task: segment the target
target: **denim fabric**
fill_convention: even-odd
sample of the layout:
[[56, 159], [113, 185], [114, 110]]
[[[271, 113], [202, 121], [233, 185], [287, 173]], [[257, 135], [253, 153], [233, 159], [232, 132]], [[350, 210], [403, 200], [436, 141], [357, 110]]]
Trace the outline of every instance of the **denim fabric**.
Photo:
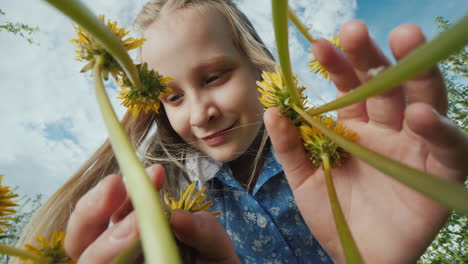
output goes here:
[[309, 230], [295, 203], [291, 189], [286, 180], [282, 167], [271, 152], [267, 156], [263, 170], [251, 194], [234, 179], [228, 164], [223, 164], [212, 179], [206, 182], [211, 198], [214, 202], [212, 211], [221, 211], [218, 221], [222, 224], [233, 241], [238, 254], [244, 263], [292, 263], [333, 263], [328, 255], [321, 247]]

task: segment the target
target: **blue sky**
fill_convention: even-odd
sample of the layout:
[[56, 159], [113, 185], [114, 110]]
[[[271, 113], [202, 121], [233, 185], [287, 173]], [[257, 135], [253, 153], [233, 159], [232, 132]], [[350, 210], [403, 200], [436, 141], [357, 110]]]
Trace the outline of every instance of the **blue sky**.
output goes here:
[[388, 37], [392, 29], [401, 24], [410, 23], [420, 26], [428, 39], [432, 39], [439, 32], [434, 19], [438, 16], [442, 16], [452, 22], [454, 22], [468, 12], [468, 2], [460, 0], [448, 0], [444, 1], [440, 0], [359, 0], [356, 12], [356, 17], [365, 21], [369, 26], [370, 32], [379, 45], [383, 48], [388, 57], [390, 53], [388, 46]]
[[[97, 108], [89, 75], [78, 74], [82, 64], [73, 60], [74, 50], [68, 40], [74, 36], [70, 21], [42, 1], [34, 0], [2, 1], [1, 9], [7, 14], [0, 18], [0, 25], [6, 21], [21, 22], [40, 27], [40, 31], [32, 36], [37, 44], [30, 45], [25, 40], [4, 32], [0, 32], [0, 51], [2, 58], [0, 66], [0, 84], [2, 88], [2, 103], [0, 107], [1, 126], [0, 131], [0, 174], [5, 174], [4, 183], [19, 186], [18, 193], [25, 194], [43, 193], [48, 197], [67, 180], [72, 174], [103, 141], [107, 136]], [[290, 4], [303, 15], [304, 21], [312, 26], [312, 34], [316, 37], [331, 37], [345, 22], [357, 17], [367, 22], [372, 35], [388, 55], [387, 37], [393, 27], [403, 23], [414, 23], [422, 27], [429, 39], [434, 37], [438, 30], [433, 20], [437, 16], [443, 16], [453, 22], [468, 11], [467, 0], [373, 0], [291, 0]], [[325, 101], [333, 99], [335, 92], [333, 86], [319, 77], [312, 76], [308, 71], [306, 58], [310, 58], [309, 45], [299, 36], [293, 32], [290, 40], [292, 61], [294, 69], [306, 86], [314, 90]], [[81, 0], [96, 13], [104, 13], [128, 28], [145, 0]], [[275, 50], [271, 24], [270, 0], [237, 0], [241, 8], [249, 17], [270, 49]], [[114, 89], [107, 89], [117, 113], [121, 116], [126, 110], [119, 106]], [[321, 100], [311, 98], [316, 102]]]

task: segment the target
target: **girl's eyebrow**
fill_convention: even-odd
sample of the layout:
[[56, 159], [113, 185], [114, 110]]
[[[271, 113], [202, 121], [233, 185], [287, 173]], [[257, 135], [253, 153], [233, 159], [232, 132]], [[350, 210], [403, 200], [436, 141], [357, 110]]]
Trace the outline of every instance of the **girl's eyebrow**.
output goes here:
[[214, 56], [205, 60], [201, 62], [192, 69], [192, 72], [197, 73], [207, 69], [209, 69], [213, 67], [220, 66], [229, 65], [234, 64], [235, 61], [233, 57], [224, 55], [217, 55], [219, 56]]

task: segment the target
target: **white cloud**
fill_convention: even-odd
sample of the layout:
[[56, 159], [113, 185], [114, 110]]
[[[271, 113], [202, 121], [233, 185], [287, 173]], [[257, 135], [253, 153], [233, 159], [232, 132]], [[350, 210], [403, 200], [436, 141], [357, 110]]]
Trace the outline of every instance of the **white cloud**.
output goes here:
[[[354, 18], [357, 4], [356, 0], [296, 0], [289, 3], [291, 7], [301, 19], [304, 24], [310, 26], [310, 32], [314, 38], [322, 37], [329, 38], [334, 34], [336, 34], [342, 25]], [[300, 36], [297, 30], [291, 25], [289, 30], [290, 32], [290, 56], [294, 72], [299, 75], [305, 86], [314, 90], [315, 94], [319, 94], [324, 101], [329, 101], [333, 99], [336, 93], [335, 88], [321, 77], [314, 75], [309, 72], [308, 61], [312, 56], [310, 49], [310, 44]], [[271, 19], [271, 1], [267, 0], [249, 1], [251, 0], [239, 0], [237, 3], [250, 19], [267, 46], [276, 55], [274, 34]], [[317, 104], [323, 102], [311, 93], [313, 92], [308, 92], [311, 101]]]
[[[2, 127], [0, 139], [0, 173], [5, 174], [5, 184], [20, 185], [19, 193], [42, 193], [49, 195], [63, 183], [105, 139], [106, 134], [97, 105], [89, 74], [78, 74], [83, 64], [74, 60], [74, 47], [68, 40], [75, 35], [69, 20], [43, 1], [30, 0], [28, 1], [9, 1], [2, 4], [2, 9], [6, 14], [2, 20], [25, 23], [31, 26], [38, 26], [41, 30], [32, 36], [36, 44], [30, 45], [26, 41], [11, 34], [1, 33], [2, 41], [2, 63], [0, 67], [0, 77], [2, 84], [2, 103], [0, 107], [0, 117], [2, 121]], [[83, 1], [95, 12], [103, 13], [114, 19], [118, 18], [127, 29], [144, 1], [125, 1], [118, 5], [111, 1], [88, 1]], [[123, 114], [124, 110], [116, 99], [116, 91], [108, 90], [119, 115]], [[72, 139], [53, 134], [65, 128], [65, 131]], [[57, 126], [56, 130], [49, 132], [46, 127]]]
[[304, 0], [298, 0], [296, 1], [291, 1], [291, 6], [303, 20], [306, 25], [310, 26], [310, 30], [313, 37], [330, 37], [338, 32], [339, 28], [345, 23], [354, 17], [357, 6], [357, 2], [354, 0], [316, 0], [312, 1]]

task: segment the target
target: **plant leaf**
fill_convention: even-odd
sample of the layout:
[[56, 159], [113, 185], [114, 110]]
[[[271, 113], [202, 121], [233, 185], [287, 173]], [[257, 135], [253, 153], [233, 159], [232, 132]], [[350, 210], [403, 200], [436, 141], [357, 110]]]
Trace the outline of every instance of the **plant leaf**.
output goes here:
[[380, 171], [413, 189], [442, 204], [464, 215], [468, 215], [468, 190], [461, 185], [421, 171], [407, 166], [373, 151], [361, 146], [358, 144], [339, 135], [322, 124], [313, 118], [307, 113], [296, 106], [292, 107], [308, 124], [318, 129], [337, 144], [351, 154], [365, 162]]

